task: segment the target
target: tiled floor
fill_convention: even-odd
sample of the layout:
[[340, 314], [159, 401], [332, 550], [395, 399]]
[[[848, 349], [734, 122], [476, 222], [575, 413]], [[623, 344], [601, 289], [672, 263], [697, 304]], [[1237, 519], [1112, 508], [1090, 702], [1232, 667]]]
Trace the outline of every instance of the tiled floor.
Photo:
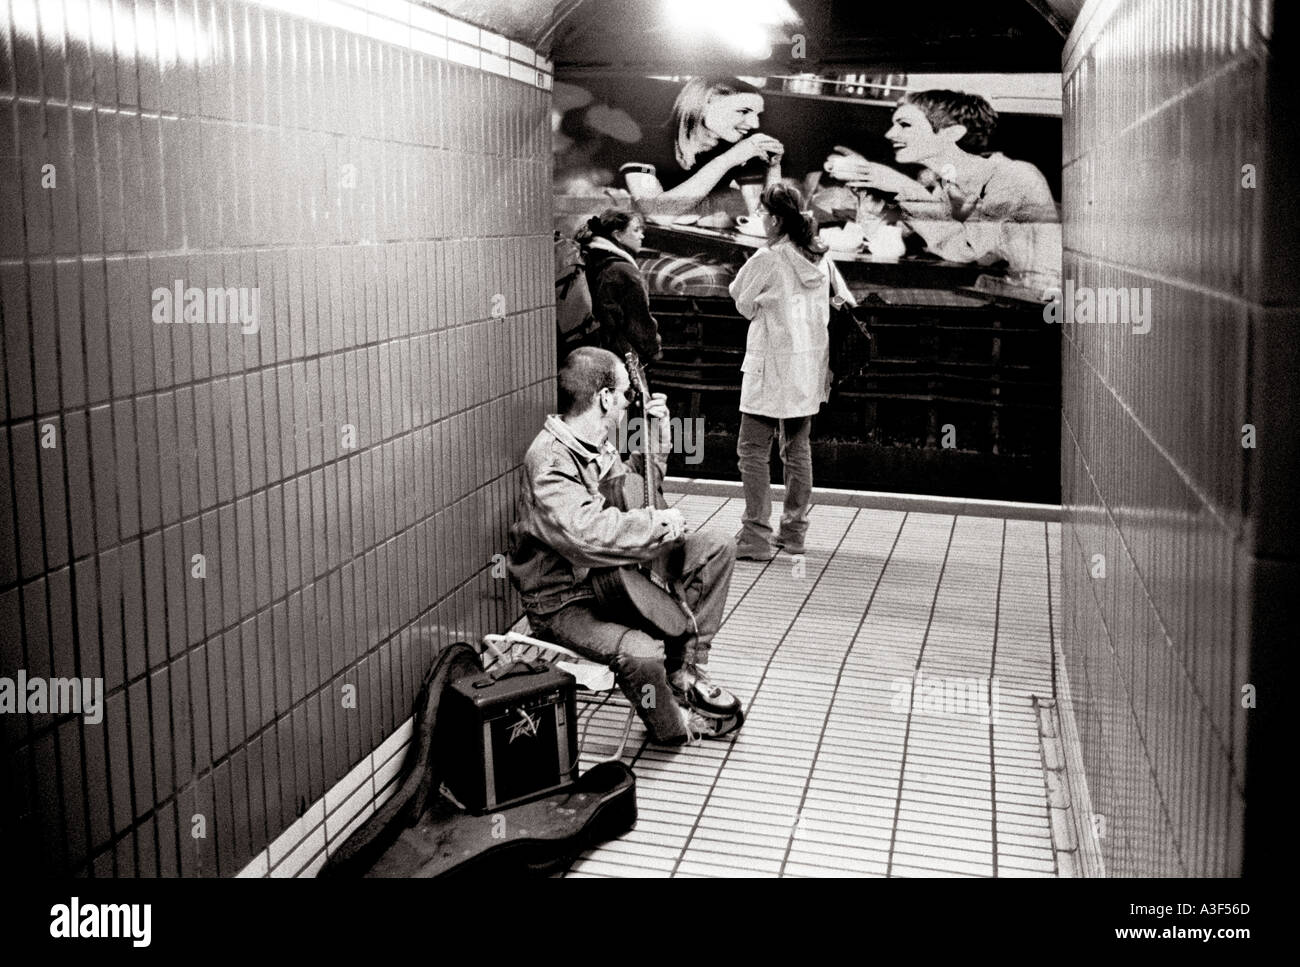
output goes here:
[[[568, 875], [745, 876], [1056, 876], [1032, 695], [1052, 695], [1052, 626], [1048, 608], [1056, 608], [1059, 524], [826, 506], [816, 508], [804, 561], [783, 555], [768, 563], [739, 562], [731, 586], [727, 616], [713, 649], [710, 674], [746, 699], [748, 722], [733, 741], [710, 741], [678, 751], [649, 746], [637, 721], [626, 757], [637, 774], [639, 819], [635, 830], [580, 857]], [[674, 498], [692, 527], [735, 534], [743, 505], [736, 499], [699, 495]], [[627, 707], [610, 704], [592, 713], [586, 748], [595, 751], [619, 730]], [[907, 695], [914, 681], [916, 695], [909, 715]]]

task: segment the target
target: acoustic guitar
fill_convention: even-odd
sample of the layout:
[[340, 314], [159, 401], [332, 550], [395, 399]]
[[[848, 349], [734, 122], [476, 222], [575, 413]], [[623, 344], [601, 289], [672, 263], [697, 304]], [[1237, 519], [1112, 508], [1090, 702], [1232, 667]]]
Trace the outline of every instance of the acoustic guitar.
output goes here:
[[[664, 573], [663, 555], [651, 562], [592, 570], [590, 577], [598, 604], [608, 615], [626, 616], [630, 620], [637, 616], [664, 638], [676, 638], [685, 634], [692, 621], [689, 609], [674, 593]], [[657, 440], [657, 432], [652, 433], [646, 406], [651, 395], [637, 355], [630, 351], [625, 357], [629, 378], [638, 395], [642, 430], [644, 468], [641, 478], [643, 491], [638, 502], [648, 509], [666, 509], [660, 490], [657, 469], [652, 452], [652, 440]]]

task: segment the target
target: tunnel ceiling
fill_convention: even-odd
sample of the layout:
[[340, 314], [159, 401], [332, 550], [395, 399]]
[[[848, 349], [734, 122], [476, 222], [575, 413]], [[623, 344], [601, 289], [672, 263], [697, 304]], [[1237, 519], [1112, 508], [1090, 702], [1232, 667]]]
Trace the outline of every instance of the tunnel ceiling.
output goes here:
[[[830, 70], [885, 72], [1059, 72], [1064, 39], [1084, 0], [925, 0], [921, 3], [875, 3], [870, 0], [785, 0], [799, 20], [765, 27], [772, 53], [766, 58], [742, 55], [723, 36], [700, 29], [693, 19], [674, 20], [671, 0], [558, 0], [550, 25], [532, 41], [555, 61], [557, 70], [571, 75], [580, 73], [691, 74], [714, 72], [759, 74]], [[793, 35], [804, 35], [803, 58], [794, 55]], [[720, 3], [716, 0], [698, 0], [699, 4]]]
[[541, 41], [548, 36], [558, 8], [567, 5], [555, 0], [418, 0], [426, 5], [465, 21], [528, 45], [546, 54]]

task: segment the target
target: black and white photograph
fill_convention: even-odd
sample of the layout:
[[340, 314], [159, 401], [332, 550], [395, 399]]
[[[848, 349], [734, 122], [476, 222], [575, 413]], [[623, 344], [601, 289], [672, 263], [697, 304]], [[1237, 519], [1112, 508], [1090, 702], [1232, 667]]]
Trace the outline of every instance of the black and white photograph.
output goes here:
[[[398, 894], [418, 923], [443, 895], [507, 913], [596, 909], [553, 879], [923, 879], [931, 909], [900, 883], [864, 887], [882, 920], [942, 934], [952, 905], [1010, 947], [1057, 943], [1242, 951], [1261, 911], [1251, 888], [1293, 866], [1279, 815], [1289, 763], [1282, 654], [1297, 639], [1300, 202], [1292, 182], [1300, 117], [1287, 67], [1300, 27], [1286, 0], [0, 0], [0, 871], [21, 900], [4, 932], [49, 950], [189, 949], [219, 921], [222, 945], [291, 923], [329, 950], [325, 922], [382, 915], [373, 879], [442, 881]], [[322, 880], [265, 894], [215, 880]], [[697, 902], [668, 886], [655, 911]], [[1077, 923], [1050, 926], [1069, 895]], [[1017, 880], [970, 891], [951, 880]]]

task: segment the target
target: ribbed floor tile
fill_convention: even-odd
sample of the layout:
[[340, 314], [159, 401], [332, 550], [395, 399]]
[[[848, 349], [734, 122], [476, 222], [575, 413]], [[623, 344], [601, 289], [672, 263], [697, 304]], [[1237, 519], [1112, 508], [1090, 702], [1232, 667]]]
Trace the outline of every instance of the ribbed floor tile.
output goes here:
[[[676, 751], [648, 746], [640, 721], [635, 723], [625, 756], [637, 772], [639, 823], [633, 832], [584, 854], [570, 876], [701, 876], [1055, 876], [1034, 696], [1051, 696], [1051, 636], [1060, 619], [1048, 613], [1049, 561], [1043, 556], [1045, 527], [1053, 568], [1059, 554], [1059, 525], [827, 506], [815, 508], [802, 577], [793, 576], [791, 561], [737, 562], [725, 619], [712, 647], [709, 673], [746, 702], [747, 723], [737, 736]], [[691, 526], [732, 537], [739, 528], [742, 502], [719, 497], [669, 495]], [[607, 749], [618, 743], [626, 707], [621, 698], [579, 716], [585, 744]]]

